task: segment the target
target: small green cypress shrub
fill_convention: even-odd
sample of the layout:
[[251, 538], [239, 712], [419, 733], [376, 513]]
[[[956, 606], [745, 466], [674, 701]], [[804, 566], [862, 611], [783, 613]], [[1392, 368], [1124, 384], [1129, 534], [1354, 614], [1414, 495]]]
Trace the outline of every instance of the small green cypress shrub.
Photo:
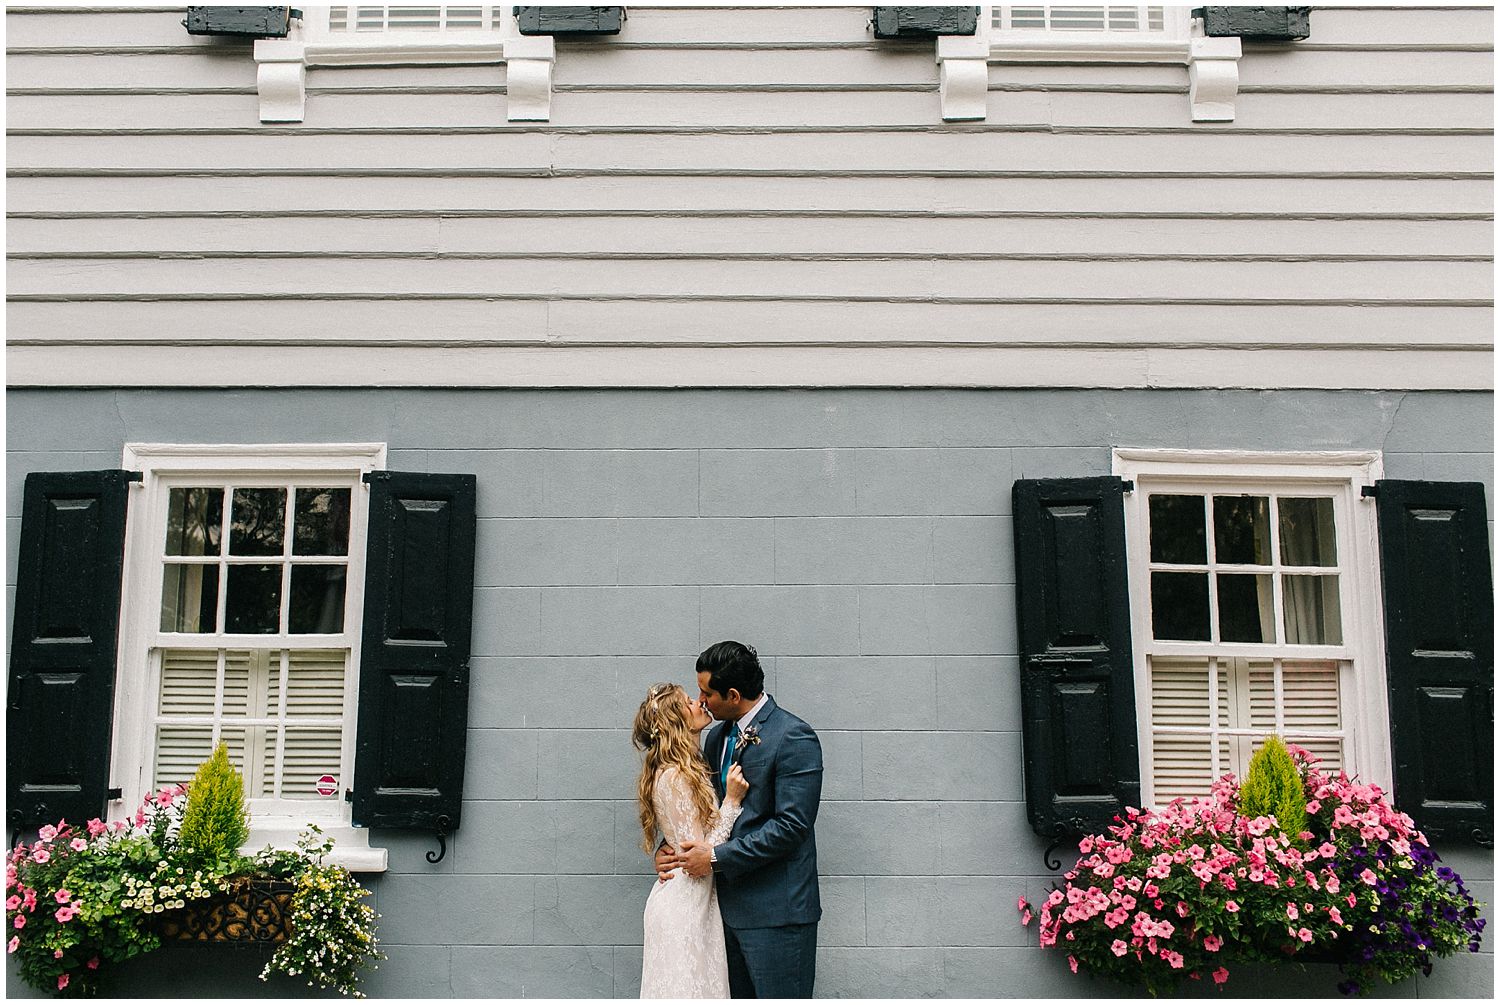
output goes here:
[[248, 819], [243, 796], [243, 777], [230, 761], [226, 744], [221, 741], [211, 757], [200, 765], [189, 787], [178, 841], [207, 862], [232, 860], [248, 838]]
[[1273, 734], [1268, 736], [1260, 749], [1253, 756], [1239, 791], [1239, 813], [1248, 817], [1274, 815], [1282, 830], [1294, 839], [1307, 828], [1306, 799], [1301, 776], [1290, 754], [1279, 737]]

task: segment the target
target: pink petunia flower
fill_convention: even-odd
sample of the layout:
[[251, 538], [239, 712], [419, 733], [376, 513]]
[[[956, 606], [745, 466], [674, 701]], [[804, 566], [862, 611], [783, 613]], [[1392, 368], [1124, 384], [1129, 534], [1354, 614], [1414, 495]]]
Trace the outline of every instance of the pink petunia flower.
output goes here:
[[1288, 903], [1286, 906], [1286, 914], [1289, 920], [1296, 920], [1299, 916], [1298, 908], [1292, 903]]
[[1230, 900], [1225, 902], [1225, 910], [1231, 913], [1237, 913], [1240, 908], [1236, 901]]
[[1128, 952], [1129, 948], [1127, 944], [1122, 940], [1116, 938], [1111, 945], [1111, 951], [1118, 957], [1122, 957]]
[[69, 843], [70, 847], [75, 851], [84, 851], [87, 847], [87, 841], [82, 838], [78, 838], [74, 837]]
[[14, 911], [19, 909], [22, 903], [21, 897], [17, 895], [11, 895], [6, 901], [6, 911]]
[[1070, 954], [1067, 958], [1070, 969], [1075, 975], [1078, 971], [1079, 967], [1077, 959]]
[[106, 832], [108, 828], [106, 824], [98, 818], [94, 818], [87, 823], [87, 830], [90, 836], [96, 837]]
[[1179, 952], [1172, 951], [1163, 954], [1162, 958], [1166, 960], [1173, 969], [1181, 969], [1184, 965], [1184, 958]]
[[1314, 937], [1312, 932], [1308, 928], [1304, 927], [1298, 930], [1296, 934], [1299, 939], [1304, 942], [1312, 942]]
[[36, 891], [33, 889], [25, 889], [23, 895], [23, 907], [29, 911], [34, 911], [37, 905]]
[[55, 918], [60, 923], [68, 923], [76, 914], [76, 908], [70, 905], [64, 905], [55, 912]]
[[19, 946], [20, 941], [18, 936], [12, 936], [8, 943], [7, 953], [15, 953]]
[[64, 953], [62, 949], [58, 949], [54, 951], [54, 959], [60, 959], [63, 957]]
[[87, 968], [91, 970], [97, 970], [100, 964], [99, 957], [95, 956], [90, 959], [86, 964]]
[[57, 828], [51, 825], [44, 825], [39, 830], [38, 837], [45, 842], [49, 842], [55, 839], [58, 833]]
[[61, 888], [54, 893], [55, 901], [60, 904], [65, 904], [69, 902], [72, 895], [70, 891], [65, 888]]
[[69, 975], [63, 974], [57, 978], [57, 986], [58, 990], [62, 990], [68, 987], [70, 979]]
[[32, 853], [31, 860], [39, 864], [43, 864], [49, 861], [51, 856], [49, 851], [45, 848], [37, 848]]
[[1343, 921], [1340, 911], [1335, 905], [1328, 908], [1328, 913], [1330, 918], [1335, 924], [1342, 925]]
[[1371, 870], [1366, 867], [1359, 875], [1359, 879], [1366, 884], [1372, 886], [1376, 884], [1377, 880], [1376, 874]]
[[1204, 948], [1209, 952], [1217, 952], [1223, 947], [1223, 940], [1219, 937], [1215, 935], [1209, 935], [1204, 937]]
[[1213, 981], [1217, 984], [1223, 984], [1228, 981], [1229, 973], [1227, 968], [1221, 966], [1211, 974]]
[[17, 914], [14, 919], [13, 923], [13, 927], [18, 930], [24, 928], [26, 924], [26, 916], [23, 914]]

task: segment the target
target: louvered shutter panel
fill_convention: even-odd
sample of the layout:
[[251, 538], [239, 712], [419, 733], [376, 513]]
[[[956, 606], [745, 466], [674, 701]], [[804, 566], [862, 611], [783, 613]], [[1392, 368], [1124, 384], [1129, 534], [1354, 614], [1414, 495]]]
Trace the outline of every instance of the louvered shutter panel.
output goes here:
[[76, 823], [102, 814], [106, 807], [128, 484], [140, 475], [114, 470], [31, 474], [25, 480], [11, 649], [7, 718], [7, 815], [12, 828], [29, 828], [64, 818]]
[[1376, 488], [1385, 613], [1395, 800], [1430, 837], [1469, 837], [1486, 846], [1493, 841], [1493, 603], [1484, 493], [1482, 484], [1380, 480]]
[[[337, 720], [344, 714], [346, 661], [343, 651], [293, 650], [289, 655], [285, 734], [280, 792], [284, 798], [315, 798], [317, 780], [325, 774], [341, 777], [342, 730], [338, 726], [305, 724], [310, 719]], [[273, 686], [268, 703], [273, 710], [279, 698], [279, 678], [272, 676]], [[266, 751], [268, 762], [274, 760], [274, 744]]]
[[467, 474], [423, 474], [383, 471], [367, 474], [371, 492], [352, 820], [362, 826], [451, 831], [459, 826], [465, 761], [476, 520], [476, 478]]
[[1123, 512], [1123, 481], [1107, 478], [1017, 480], [1014, 493], [1025, 778], [1029, 819], [1037, 833], [1050, 837], [1099, 830], [1128, 805], [1139, 805], [1139, 778]]
[[1230, 725], [1230, 682], [1226, 668], [1220, 663], [1215, 670], [1217, 685], [1214, 722], [1210, 723], [1210, 665], [1217, 660], [1156, 658], [1150, 664], [1151, 735], [1154, 802], [1161, 804], [1178, 797], [1193, 797], [1207, 793], [1214, 779], [1230, 769], [1228, 744], [1220, 743], [1216, 762], [1208, 728], [1225, 729]]

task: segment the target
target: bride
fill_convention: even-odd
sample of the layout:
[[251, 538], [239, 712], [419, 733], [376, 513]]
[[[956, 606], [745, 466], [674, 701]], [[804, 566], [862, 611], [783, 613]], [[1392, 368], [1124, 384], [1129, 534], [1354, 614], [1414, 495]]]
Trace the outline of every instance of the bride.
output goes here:
[[[729, 769], [724, 804], [717, 809], [707, 767], [699, 751], [699, 734], [713, 719], [676, 684], [653, 684], [636, 715], [631, 742], [646, 753], [637, 791], [646, 853], [655, 850], [658, 832], [674, 848], [689, 840], [717, 845], [727, 839], [749, 786], [737, 764]], [[696, 879], [676, 870], [670, 881], [654, 883], [644, 912], [644, 941], [641, 998], [729, 998], [729, 989], [724, 936], [712, 874]]]

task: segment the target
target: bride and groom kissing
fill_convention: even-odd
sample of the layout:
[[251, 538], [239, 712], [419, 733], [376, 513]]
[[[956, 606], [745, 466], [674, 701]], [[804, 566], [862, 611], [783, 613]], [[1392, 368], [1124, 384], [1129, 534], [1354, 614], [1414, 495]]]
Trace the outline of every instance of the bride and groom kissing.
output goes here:
[[[645, 907], [641, 998], [812, 997], [817, 923], [821, 915], [814, 834], [822, 782], [822, 757], [818, 737], [809, 725], [777, 705], [763, 689], [764, 675], [754, 648], [728, 640], [709, 647], [697, 658], [698, 699], [673, 683], [653, 684], [637, 712], [631, 740], [645, 755], [637, 793], [645, 850], [654, 851], [658, 878]], [[702, 746], [698, 737], [716, 719]]]

